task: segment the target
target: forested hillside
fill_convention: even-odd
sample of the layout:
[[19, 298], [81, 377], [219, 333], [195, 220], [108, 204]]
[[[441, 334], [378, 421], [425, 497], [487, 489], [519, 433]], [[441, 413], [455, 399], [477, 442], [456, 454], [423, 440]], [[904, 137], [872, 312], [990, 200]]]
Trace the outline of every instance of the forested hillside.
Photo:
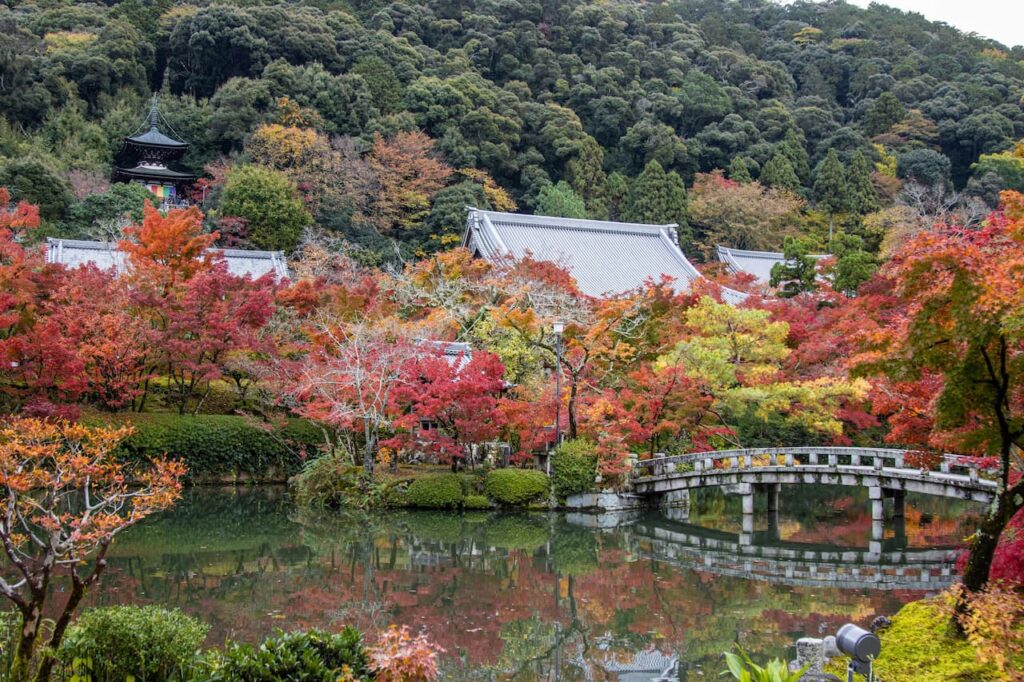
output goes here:
[[46, 234], [96, 238], [113, 234], [140, 209], [145, 189], [108, 183], [121, 138], [140, 128], [154, 91], [168, 132], [192, 143], [183, 168], [202, 175], [195, 194], [224, 243], [293, 250], [312, 229], [371, 263], [449, 245], [462, 230], [465, 205], [650, 222], [680, 222], [682, 247], [700, 261], [718, 241], [739, 247], [782, 248], [786, 236], [807, 237], [800, 249], [822, 248], [831, 225], [842, 238], [835, 246], [875, 255], [896, 234], [951, 210], [968, 220], [1007, 187], [1024, 188], [1024, 117], [1024, 52], [881, 6], [863, 10], [841, 2], [777, 5], [759, 0], [681, 0], [674, 2], [571, 0], [432, 0], [394, 3], [329, 0], [298, 2], [132, 0], [106, 3], [7, 0], [0, 12], [0, 182], [41, 207]]

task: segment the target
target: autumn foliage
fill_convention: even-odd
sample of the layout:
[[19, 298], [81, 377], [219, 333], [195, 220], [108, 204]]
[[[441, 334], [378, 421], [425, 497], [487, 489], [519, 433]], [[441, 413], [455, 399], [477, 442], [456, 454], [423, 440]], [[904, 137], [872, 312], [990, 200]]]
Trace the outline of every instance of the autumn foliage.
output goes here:
[[[7, 564], [0, 579], [0, 593], [14, 604], [22, 618], [10, 671], [11, 680], [48, 679], [53, 659], [37, 655], [46, 631], [46, 647], [58, 646], [88, 587], [97, 581], [105, 568], [107, 552], [116, 535], [150, 515], [170, 506], [180, 495], [184, 466], [171, 460], [156, 460], [148, 468], [131, 470], [116, 460], [112, 452], [131, 430], [88, 427], [61, 421], [49, 422], [32, 419], [8, 419], [0, 429], [0, 486], [4, 493], [0, 501], [0, 533]], [[43, 631], [45, 608], [53, 599], [61, 600], [53, 626]], [[59, 597], [49, 588], [55, 579], [68, 580], [67, 592]]]

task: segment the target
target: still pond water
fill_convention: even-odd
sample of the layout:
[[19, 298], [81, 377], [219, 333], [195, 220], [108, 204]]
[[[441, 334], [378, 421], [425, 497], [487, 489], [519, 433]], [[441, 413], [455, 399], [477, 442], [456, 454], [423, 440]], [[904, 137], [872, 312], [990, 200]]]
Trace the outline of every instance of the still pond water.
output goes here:
[[689, 512], [645, 513], [606, 529], [612, 518], [580, 515], [412, 512], [370, 514], [302, 512], [279, 489], [191, 490], [175, 508], [126, 533], [113, 548], [110, 568], [92, 598], [93, 605], [133, 602], [178, 607], [212, 625], [208, 643], [215, 646], [229, 639], [258, 640], [275, 629], [334, 628], [351, 622], [370, 634], [394, 622], [425, 630], [446, 650], [443, 667], [445, 680], [686, 680], [719, 678], [722, 652], [738, 641], [757, 655], [791, 656], [791, 645], [799, 636], [832, 632], [847, 620], [866, 625], [877, 615], [894, 613], [902, 603], [938, 591], [951, 580], [952, 547], [973, 530], [978, 507], [945, 499], [909, 496], [903, 525], [887, 521], [882, 538], [872, 526], [865, 489], [784, 487], [777, 520], [760, 509], [753, 532], [743, 533], [740, 498], [709, 489], [694, 497]]

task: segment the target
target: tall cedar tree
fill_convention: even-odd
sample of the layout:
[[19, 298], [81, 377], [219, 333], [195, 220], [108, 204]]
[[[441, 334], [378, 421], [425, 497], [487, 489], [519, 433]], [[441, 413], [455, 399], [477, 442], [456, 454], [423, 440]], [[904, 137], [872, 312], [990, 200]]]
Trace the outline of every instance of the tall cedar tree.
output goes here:
[[692, 238], [687, 219], [687, 194], [682, 178], [675, 171], [667, 173], [658, 161], [650, 161], [632, 184], [623, 217], [628, 222], [659, 224], [676, 223], [678, 227], [680, 245], [684, 247], [688, 246]]
[[742, 157], [736, 156], [731, 161], [728, 170], [728, 178], [740, 184], [751, 183], [753, 179], [750, 173], [749, 167]]
[[847, 185], [845, 171], [834, 149], [829, 149], [827, 156], [815, 167], [813, 191], [814, 198], [820, 208], [828, 212], [829, 216], [829, 239], [831, 242], [834, 232], [834, 215], [848, 210], [847, 193]]
[[879, 209], [879, 204], [876, 192], [871, 179], [872, 168], [870, 163], [860, 149], [854, 155], [848, 169], [847, 177], [848, 207], [854, 213], [863, 215]]
[[759, 179], [762, 184], [771, 187], [798, 191], [801, 185], [800, 181], [795, 172], [791, 163], [787, 157], [778, 152], [764, 165]]

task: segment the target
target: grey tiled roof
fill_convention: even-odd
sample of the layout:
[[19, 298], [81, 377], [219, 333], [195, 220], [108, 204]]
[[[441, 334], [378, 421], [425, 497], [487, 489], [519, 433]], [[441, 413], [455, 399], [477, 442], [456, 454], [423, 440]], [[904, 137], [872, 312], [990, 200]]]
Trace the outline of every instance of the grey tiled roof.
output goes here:
[[[635, 289], [649, 279], [658, 280], [663, 274], [673, 277], [680, 287], [688, 288], [692, 282], [703, 277], [679, 249], [674, 225], [653, 225], [610, 222], [485, 211], [470, 207], [463, 245], [487, 259], [507, 257], [521, 258], [529, 254], [538, 259], [557, 262], [569, 270], [583, 293], [593, 296], [621, 293]], [[731, 303], [741, 302], [747, 295], [724, 288], [722, 298]]]
[[164, 134], [153, 124], [148, 131], [142, 134], [126, 137], [126, 141], [146, 145], [151, 145], [175, 148], [188, 148], [188, 143], [176, 140]]
[[[46, 261], [52, 263], [59, 263], [71, 268], [90, 263], [103, 270], [114, 268], [119, 274], [126, 269], [124, 253], [118, 250], [115, 243], [106, 242], [48, 238], [47, 242]], [[286, 261], [282, 252], [262, 251], [235, 249], [215, 249], [224, 257], [229, 272], [237, 276], [249, 275], [255, 279], [272, 272], [277, 279], [285, 279], [289, 277]]]
[[[777, 263], [785, 262], [784, 254], [779, 252], [773, 252], [733, 249], [724, 246], [718, 245], [716, 250], [718, 259], [725, 264], [733, 273], [746, 273], [754, 276], [759, 282], [767, 285], [770, 280], [772, 267]], [[820, 259], [828, 255], [814, 254], [810, 257]]]

